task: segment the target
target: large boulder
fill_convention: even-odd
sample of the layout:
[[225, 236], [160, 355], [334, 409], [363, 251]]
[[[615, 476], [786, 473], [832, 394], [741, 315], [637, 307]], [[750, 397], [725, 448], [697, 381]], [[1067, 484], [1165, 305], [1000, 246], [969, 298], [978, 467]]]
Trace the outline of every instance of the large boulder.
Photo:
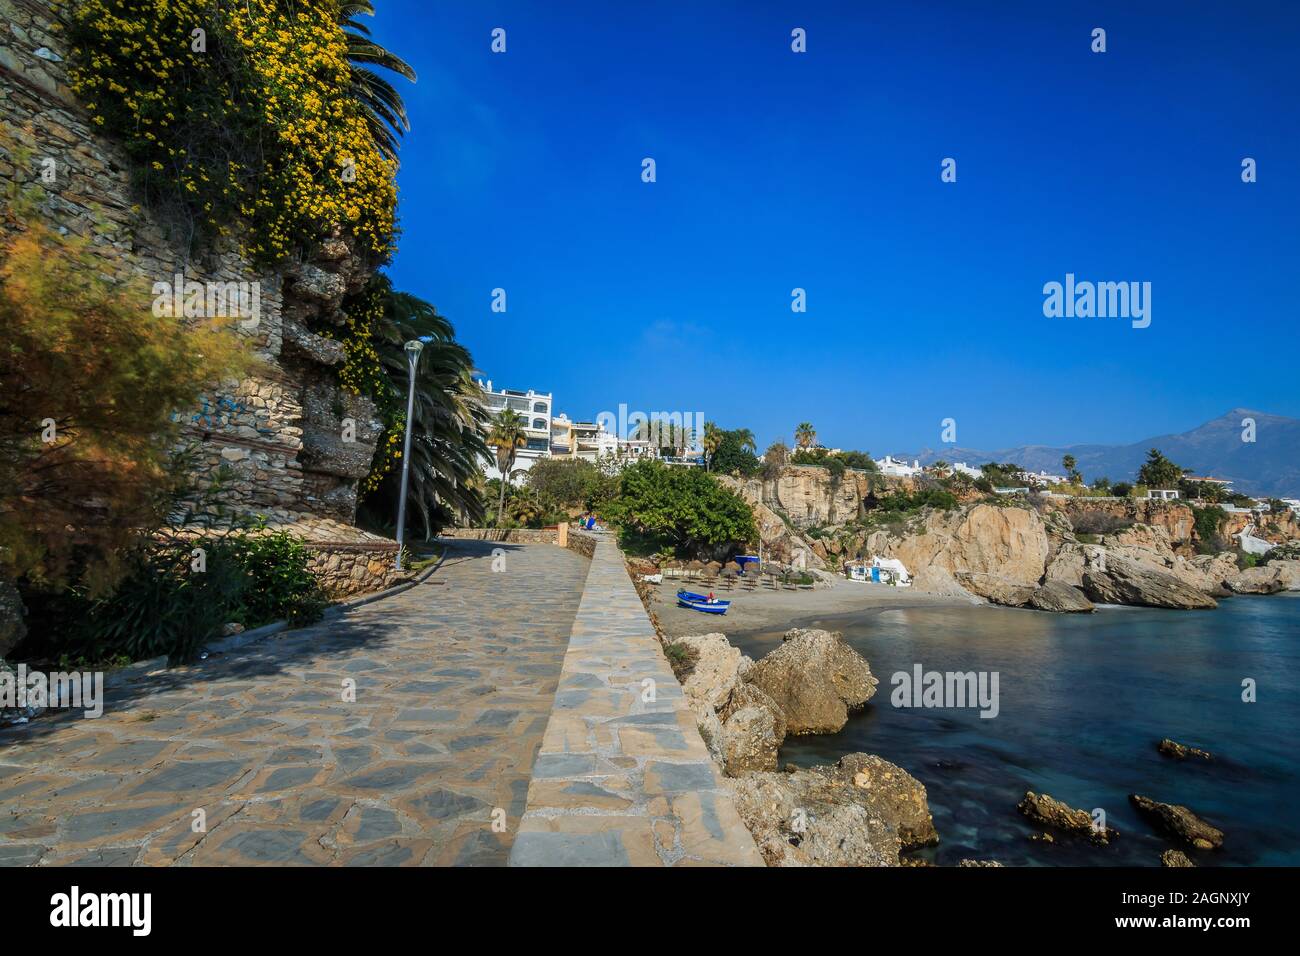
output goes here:
[[840, 634], [817, 629], [792, 629], [785, 634], [782, 645], [749, 667], [744, 680], [756, 686], [774, 700], [786, 717], [788, 734], [833, 733], [843, 728], [850, 712], [863, 706], [874, 695], [878, 681], [872, 676], [868, 663], [844, 641]]
[[846, 755], [826, 771], [835, 775], [841, 780], [851, 782], [858, 792], [865, 793], [865, 803], [897, 824], [900, 843], [905, 850], [937, 844], [939, 840], [928, 805], [927, 792], [924, 785], [899, 767], [875, 755], [860, 752]]
[[1107, 553], [1103, 559], [1090, 563], [1083, 574], [1083, 588], [1088, 598], [1095, 602], [1180, 609], [1205, 609], [1217, 607], [1217, 602], [1207, 594], [1181, 581], [1171, 574], [1146, 563]]
[[1062, 545], [1046, 567], [1044, 582], [1059, 582], [1075, 587], [1082, 587], [1083, 575], [1087, 565], [1089, 552], [1100, 550], [1095, 546], [1084, 545], [1070, 542]]
[[957, 581], [952, 572], [945, 568], [931, 566], [918, 569], [912, 573], [912, 591], [932, 594], [940, 596], [966, 599], [973, 603], [980, 603], [972, 594]]
[[1047, 571], [1043, 576], [1044, 584], [1048, 581], [1059, 581], [1074, 588], [1083, 588], [1083, 571], [1104, 552], [1100, 545], [1089, 545], [1077, 544], [1073, 541], [1066, 541], [1048, 563]]
[[1094, 605], [1088, 600], [1080, 589], [1059, 580], [1048, 580], [1034, 590], [1029, 600], [1029, 606], [1039, 610], [1066, 613], [1087, 613], [1095, 610]]
[[1020, 607], [1028, 603], [1035, 590], [1035, 585], [1019, 583], [1003, 577], [991, 574], [967, 572], [956, 572], [955, 576], [958, 582], [969, 591], [992, 603], [1012, 607]]
[[731, 782], [736, 806], [769, 866], [898, 866], [900, 850], [937, 842], [923, 786], [902, 769], [870, 754], [849, 754], [837, 764], [786, 773], [752, 773]]
[[683, 683], [683, 691], [690, 702], [702, 704], [715, 711], [723, 707], [729, 699], [734, 688], [739, 681], [742, 668], [748, 665], [748, 659], [719, 632], [680, 638], [673, 642], [685, 646], [695, 652], [697, 659], [690, 673]]
[[[1230, 594], [1223, 585], [1224, 576], [1216, 555], [1215, 563], [1200, 564], [1168, 549], [1134, 544], [1114, 544], [1105, 550], [1105, 555], [1092, 561], [1107, 562], [1118, 559], [1132, 561], [1157, 572], [1169, 575], [1188, 587], [1212, 596], [1226, 596]], [[1235, 556], [1233, 554], [1230, 575], [1236, 575]], [[1154, 529], [1161, 532], [1156, 538], [1163, 539], [1163, 529]], [[1111, 541], [1109, 535], [1106, 540]]]
[[1287, 590], [1294, 591], [1300, 590], [1300, 560], [1294, 559], [1285, 559], [1281, 560], [1270, 560], [1267, 566], [1278, 570], [1279, 578]]
[[773, 711], [757, 703], [737, 708], [721, 725], [720, 747], [724, 772], [733, 777], [752, 771], [774, 771], [777, 767], [779, 749], [783, 736], [777, 736], [778, 722]]
[[738, 710], [749, 707], [762, 707], [772, 713], [774, 719], [773, 728], [779, 744], [788, 734], [787, 720], [784, 711], [776, 701], [758, 686], [743, 680], [737, 683], [727, 703], [719, 710], [718, 715], [724, 722], [730, 719]]
[[1182, 840], [1198, 849], [1209, 849], [1221, 847], [1224, 837], [1224, 833], [1203, 820], [1185, 806], [1162, 803], [1137, 794], [1131, 794], [1128, 799], [1138, 813], [1166, 833]]
[[1282, 577], [1281, 569], [1272, 565], [1264, 565], [1243, 570], [1235, 577], [1227, 581], [1227, 588], [1237, 594], [1273, 594], [1288, 589]]

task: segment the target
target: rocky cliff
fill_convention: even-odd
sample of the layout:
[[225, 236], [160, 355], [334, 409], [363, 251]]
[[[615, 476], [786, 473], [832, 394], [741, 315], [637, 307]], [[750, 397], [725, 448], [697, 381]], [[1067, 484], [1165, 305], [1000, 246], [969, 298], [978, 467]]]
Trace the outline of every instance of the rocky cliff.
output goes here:
[[[966, 503], [949, 511], [933, 510], [883, 516], [874, 509], [877, 497], [896, 488], [912, 489], [913, 483], [852, 471], [836, 482], [824, 468], [787, 467], [774, 480], [726, 481], [749, 501], [755, 512], [767, 557], [785, 563], [802, 552], [807, 566], [839, 572], [846, 560], [879, 556], [899, 559], [910, 570], [917, 589], [956, 596], [973, 596], [996, 604], [1056, 611], [1090, 611], [1094, 602], [1177, 608], [1213, 608], [1217, 599], [1234, 593], [1268, 593], [1300, 586], [1300, 560], [1273, 559], [1263, 568], [1240, 570], [1235, 552], [1202, 553], [1210, 542], [1200, 541], [1194, 512], [1186, 503], [1145, 500], [1038, 498], [1031, 504], [1006, 500]], [[1275, 544], [1300, 539], [1300, 528], [1291, 512], [1261, 517], [1230, 512], [1218, 527], [1217, 536], [1226, 543], [1246, 527]]]
[[874, 496], [899, 488], [912, 488], [911, 480], [890, 478], [878, 474], [856, 470], [847, 470], [838, 479], [825, 467], [802, 465], [786, 465], [775, 478], [723, 479], [753, 504], [758, 503], [785, 516], [798, 529], [839, 525], [861, 517], [866, 503]]
[[185, 436], [198, 444], [206, 475], [226, 464], [235, 476], [227, 488], [227, 504], [238, 511], [266, 513], [275, 525], [293, 525], [306, 513], [349, 524], [355, 517], [357, 481], [367, 473], [382, 426], [369, 400], [346, 393], [337, 386], [334, 368], [344, 360], [341, 345], [310, 330], [343, 326], [347, 318], [340, 308], [345, 296], [363, 285], [373, 269], [340, 234], [325, 238], [314, 260], [259, 272], [232, 246], [190, 254], [186, 236], [164, 218], [141, 208], [131, 183], [130, 160], [118, 147], [97, 134], [67, 85], [64, 32], [55, 26], [54, 5], [44, 0], [0, 0], [0, 127], [0, 178], [44, 190], [39, 209], [52, 228], [89, 239], [108, 276], [171, 284], [178, 275], [186, 282], [256, 282], [260, 288], [260, 314], [239, 324], [264, 363], [259, 371], [240, 382], [215, 383], [198, 407], [183, 414]]

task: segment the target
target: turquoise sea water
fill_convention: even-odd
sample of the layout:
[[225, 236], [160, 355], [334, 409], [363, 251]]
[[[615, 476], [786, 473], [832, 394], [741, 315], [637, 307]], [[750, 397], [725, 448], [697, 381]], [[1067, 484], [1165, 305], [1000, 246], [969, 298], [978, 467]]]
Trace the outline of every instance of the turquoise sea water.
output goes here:
[[[1199, 865], [1300, 865], [1300, 594], [1227, 599], [1215, 612], [1102, 607], [1093, 615], [1065, 615], [987, 607], [893, 609], [797, 622], [839, 630], [868, 661], [880, 684], [870, 704], [838, 734], [788, 739], [780, 760], [803, 765], [831, 762], [844, 753], [859, 750], [878, 754], [904, 767], [926, 785], [941, 844], [919, 854], [944, 865], [969, 857], [997, 859], [1008, 865], [1158, 865], [1161, 851], [1173, 845], [1135, 815], [1126, 799], [1131, 792], [1187, 806], [1227, 834], [1222, 851], [1189, 852]], [[998, 671], [1000, 712], [994, 719], [979, 718], [978, 710], [896, 708], [890, 704], [891, 676], [920, 662], [927, 671]], [[1036, 830], [1015, 809], [1026, 790], [1045, 792], [1075, 808], [1103, 808], [1121, 836], [1104, 849], [1066, 839], [1051, 846], [1029, 840]], [[1154, 747], [1162, 736], [1209, 750], [1220, 758], [1212, 764], [1166, 759]], [[756, 659], [779, 642], [780, 633], [733, 635], [732, 641]], [[1242, 679], [1257, 683], [1257, 703], [1242, 702]]]

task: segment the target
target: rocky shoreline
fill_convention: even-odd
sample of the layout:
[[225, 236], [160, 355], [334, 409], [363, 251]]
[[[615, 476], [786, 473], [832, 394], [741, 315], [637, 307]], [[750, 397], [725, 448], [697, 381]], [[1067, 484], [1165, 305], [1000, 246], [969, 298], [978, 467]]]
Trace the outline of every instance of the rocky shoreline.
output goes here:
[[755, 662], [718, 633], [681, 638], [669, 644], [670, 657], [691, 662], [681, 669], [682, 686], [709, 751], [729, 781], [739, 811], [769, 866], [896, 866], [906, 862], [899, 854], [939, 842], [923, 785], [902, 768], [870, 753], [845, 754], [835, 765], [778, 771], [779, 747], [788, 735], [837, 732], [875, 694], [878, 683], [865, 659], [845, 643], [839, 634], [817, 629], [791, 629], [779, 647]]
[[[720, 633], [662, 639], [709, 753], [721, 770], [740, 815], [769, 866], [870, 866], [931, 865], [911, 852], [940, 843], [925, 786], [904, 768], [869, 752], [846, 753], [834, 762], [809, 767], [779, 766], [781, 745], [792, 736], [837, 733], [875, 697], [879, 683], [868, 662], [837, 633], [819, 628], [793, 628], [785, 632], [780, 645], [754, 661]], [[1129, 804], [1151, 832], [1174, 844], [1160, 854], [1160, 866], [1195, 867], [1189, 852], [1221, 850], [1225, 833], [1185, 806], [1130, 793]], [[1015, 809], [1038, 829], [1029, 839], [1045, 844], [1091, 844], [1100, 853], [1122, 835], [1098, 813], [1070, 807], [1045, 793], [1027, 792]], [[1165, 738], [1155, 743], [1161, 755], [1175, 761], [1214, 762], [1211, 753]], [[1000, 861], [962, 859], [958, 866], [1001, 866]]]

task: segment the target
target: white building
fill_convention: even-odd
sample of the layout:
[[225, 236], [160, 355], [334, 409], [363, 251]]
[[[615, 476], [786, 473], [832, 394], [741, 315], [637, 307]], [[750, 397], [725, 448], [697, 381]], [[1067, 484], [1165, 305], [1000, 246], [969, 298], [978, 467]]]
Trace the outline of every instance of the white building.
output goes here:
[[1176, 500], [1180, 498], [1180, 492], [1176, 489], [1147, 489], [1147, 499]]
[[[506, 389], [494, 390], [491, 380], [480, 380], [481, 402], [490, 417], [494, 418], [508, 407], [525, 420], [526, 445], [516, 449], [516, 458], [511, 472], [528, 471], [536, 461], [551, 456], [553, 395], [532, 390], [524, 391]], [[494, 459], [484, 469], [487, 479], [500, 478], [501, 474]]]
[[605, 429], [600, 422], [577, 422], [570, 420], [564, 413], [552, 418], [551, 435], [551, 456], [557, 458], [579, 458], [595, 463], [610, 463], [622, 465], [644, 458], [651, 458], [656, 456], [651, 441], [623, 439]]
[[973, 479], [977, 479], [983, 476], [983, 473], [977, 468], [971, 466], [964, 462], [959, 462], [951, 466], [952, 470]]
[[1028, 485], [1035, 487], [1044, 487], [1057, 484], [1065, 483], [1067, 480], [1066, 476], [1053, 475], [1040, 470], [1036, 473], [1024, 471], [1018, 473], [1017, 477]]
[[896, 460], [887, 454], [885, 457], [876, 461], [876, 465], [882, 474], [895, 477], [912, 477], [923, 471], [918, 460], [914, 460], [910, 467], [906, 462]]

